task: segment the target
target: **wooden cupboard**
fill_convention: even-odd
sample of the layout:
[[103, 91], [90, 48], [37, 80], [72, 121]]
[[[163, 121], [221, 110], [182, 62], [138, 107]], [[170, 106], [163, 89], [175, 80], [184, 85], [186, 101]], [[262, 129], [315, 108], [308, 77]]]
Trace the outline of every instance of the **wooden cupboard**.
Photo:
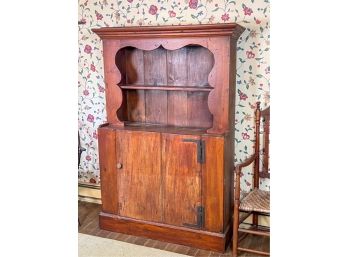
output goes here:
[[102, 125], [98, 130], [101, 179], [102, 211], [100, 215], [100, 227], [104, 229], [162, 240], [201, 248], [223, 252], [230, 241], [231, 233], [231, 216], [233, 189], [234, 121], [236, 42], [244, 28], [235, 24], [213, 25], [111, 28], [92, 29], [103, 40], [103, 54], [105, 75], [107, 123]]

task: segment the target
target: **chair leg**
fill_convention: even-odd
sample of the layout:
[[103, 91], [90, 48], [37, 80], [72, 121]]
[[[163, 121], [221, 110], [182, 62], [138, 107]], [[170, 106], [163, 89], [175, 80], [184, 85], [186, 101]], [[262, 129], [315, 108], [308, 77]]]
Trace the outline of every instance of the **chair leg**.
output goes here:
[[253, 224], [254, 226], [258, 226], [258, 214], [254, 213], [253, 214]]
[[236, 201], [234, 204], [233, 227], [233, 231], [232, 248], [232, 257], [237, 257], [238, 253], [238, 237], [239, 219], [239, 205]]

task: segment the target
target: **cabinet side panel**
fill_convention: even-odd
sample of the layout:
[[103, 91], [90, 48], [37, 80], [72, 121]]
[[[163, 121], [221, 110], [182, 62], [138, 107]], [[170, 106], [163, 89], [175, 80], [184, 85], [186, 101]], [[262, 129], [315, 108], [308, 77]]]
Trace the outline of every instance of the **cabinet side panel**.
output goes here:
[[224, 199], [224, 186], [230, 186], [228, 185], [224, 185], [224, 137], [215, 137], [203, 136], [203, 140], [205, 141], [206, 153], [206, 160], [202, 167], [202, 183], [203, 201], [205, 208], [205, 230], [213, 232], [223, 232]]
[[112, 213], [117, 213], [117, 179], [116, 174], [115, 149], [115, 131], [111, 129], [106, 127], [98, 128], [98, 138], [99, 156], [100, 170], [101, 188], [102, 210], [103, 212]]
[[161, 222], [162, 209], [161, 202], [162, 193], [161, 192], [161, 179], [160, 158], [161, 154], [160, 147], [160, 134], [156, 133], [136, 131], [127, 131], [117, 130], [116, 145], [117, 152], [116, 157], [118, 167], [117, 169], [119, 205], [119, 214], [122, 216], [138, 219], [152, 221]]
[[[123, 126], [124, 124], [122, 120], [124, 114], [121, 110], [121, 119], [117, 115], [117, 110], [119, 110], [123, 102], [123, 96], [122, 91], [117, 85], [122, 79], [122, 67], [120, 71], [116, 65], [115, 57], [117, 52], [120, 48], [120, 40], [103, 40], [103, 49], [104, 67], [105, 89], [105, 96], [107, 117], [107, 121], [112, 124]], [[123, 67], [123, 63], [121, 66]]]
[[236, 87], [236, 40], [230, 40], [230, 58], [229, 93], [229, 106], [230, 114], [229, 118], [230, 132], [226, 139], [225, 154], [225, 174], [226, 182], [229, 186], [229, 191], [226, 190], [225, 195], [227, 196], [225, 200], [225, 204], [231, 206], [230, 208], [225, 208], [225, 213], [224, 224], [226, 228], [232, 218], [233, 203], [234, 197], [234, 169], [235, 147], [235, 123]]
[[234, 166], [234, 157], [233, 153], [234, 141], [230, 140], [232, 139], [231, 133], [226, 136], [224, 147], [224, 185], [225, 183], [224, 192], [224, 228], [226, 229], [227, 226], [231, 223], [232, 217], [233, 196], [234, 184], [233, 168]]
[[126, 82], [126, 49], [120, 49], [117, 53], [116, 55], [115, 62], [118, 69], [120, 71], [121, 79], [119, 83], [120, 84], [125, 84]]
[[[230, 62], [229, 83], [229, 109], [230, 113], [229, 119], [229, 123], [231, 134], [231, 140], [233, 147], [234, 145], [235, 125], [235, 120], [236, 90], [236, 41], [231, 40], [230, 45]], [[234, 147], [231, 148], [232, 160], [233, 167], [234, 165]]]
[[213, 126], [208, 131], [208, 133], [228, 132], [230, 128], [229, 120], [230, 116], [229, 102], [230, 84], [229, 85], [230, 79], [230, 37], [216, 37], [210, 39], [210, 45], [214, 54], [215, 61], [213, 70], [210, 74], [209, 81], [211, 85], [214, 89], [210, 92], [208, 100], [209, 109], [214, 117], [213, 122]]

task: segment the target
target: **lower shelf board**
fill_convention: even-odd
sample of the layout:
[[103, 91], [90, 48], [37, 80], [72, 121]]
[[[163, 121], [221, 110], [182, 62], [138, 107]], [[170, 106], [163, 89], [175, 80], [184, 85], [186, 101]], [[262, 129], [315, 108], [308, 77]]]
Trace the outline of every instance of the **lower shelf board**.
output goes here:
[[117, 215], [101, 212], [99, 215], [99, 225], [101, 229], [127, 234], [143, 237], [154, 239], [167, 242], [185, 245], [192, 247], [224, 253], [231, 239], [231, 231], [230, 227], [227, 228], [225, 233], [216, 233], [182, 227], [178, 227], [170, 225], [152, 222], [135, 220], [131, 218], [121, 217]]

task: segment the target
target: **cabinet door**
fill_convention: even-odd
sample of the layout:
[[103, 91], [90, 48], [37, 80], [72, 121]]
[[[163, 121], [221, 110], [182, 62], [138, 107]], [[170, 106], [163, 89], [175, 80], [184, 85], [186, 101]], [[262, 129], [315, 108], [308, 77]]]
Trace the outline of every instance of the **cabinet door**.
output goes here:
[[161, 155], [160, 148], [160, 134], [156, 133], [136, 131], [128, 131], [118, 130], [116, 134], [116, 157], [117, 177], [118, 201], [119, 215], [137, 219], [160, 222], [162, 213], [161, 202], [162, 195], [161, 190], [161, 178], [160, 159]]
[[[164, 205], [163, 207], [164, 223], [180, 226], [195, 227], [199, 222], [198, 211], [201, 206], [201, 165], [197, 159], [197, 141], [201, 140], [199, 136], [193, 136], [166, 134], [162, 134], [162, 161]], [[198, 225], [196, 228], [200, 228]]]

